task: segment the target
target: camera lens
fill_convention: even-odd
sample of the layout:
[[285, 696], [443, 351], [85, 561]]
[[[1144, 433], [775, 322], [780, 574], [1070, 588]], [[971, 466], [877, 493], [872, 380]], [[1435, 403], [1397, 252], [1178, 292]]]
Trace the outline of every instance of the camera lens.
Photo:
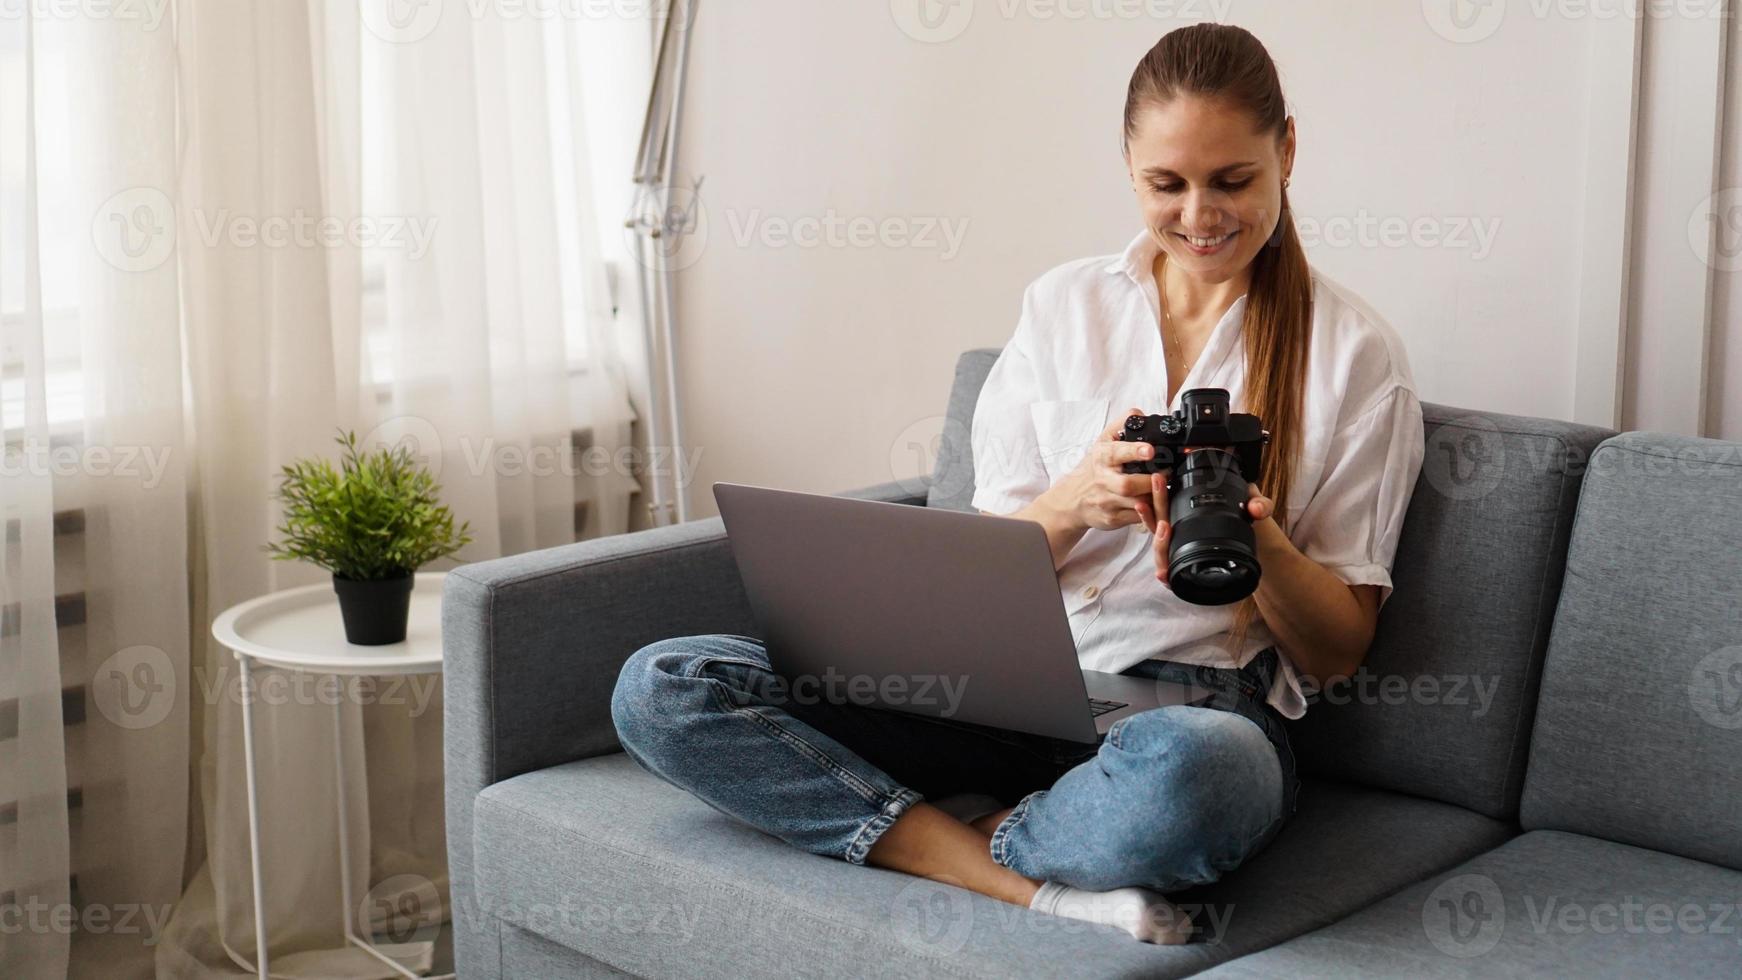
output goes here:
[[1232, 562], [1218, 564], [1210, 562], [1205, 562], [1195, 569], [1195, 574], [1201, 583], [1208, 585], [1219, 585], [1226, 584], [1236, 573], [1232, 570], [1237, 566]]
[[[1169, 574], [1170, 586], [1178, 596], [1199, 605], [1222, 605], [1238, 601], [1255, 591], [1260, 575], [1260, 570], [1256, 558], [1247, 556], [1225, 557], [1219, 555], [1199, 557], [1179, 563]], [[1232, 555], [1235, 549], [1229, 549], [1221, 555]]]
[[1169, 547], [1169, 586], [1177, 596], [1198, 605], [1222, 605], [1238, 601], [1255, 591], [1261, 574], [1253, 531], [1242, 510], [1228, 501], [1246, 499], [1248, 492], [1235, 455], [1212, 447], [1189, 453], [1179, 468], [1180, 491], [1172, 498], [1173, 537]]

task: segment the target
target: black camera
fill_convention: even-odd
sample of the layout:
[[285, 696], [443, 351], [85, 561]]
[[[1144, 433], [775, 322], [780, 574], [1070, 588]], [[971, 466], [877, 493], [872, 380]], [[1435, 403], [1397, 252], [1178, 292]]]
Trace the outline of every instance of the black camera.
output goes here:
[[1249, 496], [1248, 479], [1258, 476], [1268, 435], [1255, 415], [1231, 412], [1229, 391], [1217, 388], [1198, 388], [1184, 392], [1181, 410], [1170, 415], [1129, 416], [1117, 440], [1146, 442], [1156, 448], [1153, 458], [1125, 463], [1122, 470], [1129, 474], [1167, 473], [1171, 535], [1168, 551], [1168, 580], [1173, 593], [1198, 605], [1226, 605], [1255, 592], [1261, 573], [1251, 521], [1243, 506]]

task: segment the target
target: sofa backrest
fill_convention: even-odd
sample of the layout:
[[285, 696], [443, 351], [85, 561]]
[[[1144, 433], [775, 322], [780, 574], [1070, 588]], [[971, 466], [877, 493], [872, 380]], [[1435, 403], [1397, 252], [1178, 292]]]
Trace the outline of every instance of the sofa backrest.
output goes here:
[[1742, 869], [1742, 444], [1632, 431], [1603, 443], [1592, 458], [1568, 553], [1566, 577], [1546, 660], [1521, 813], [1526, 828], [1560, 829], [1662, 850]]
[[1384, 607], [1365, 663], [1349, 683], [1327, 685], [1290, 733], [1304, 770], [1457, 804], [1500, 819], [1517, 813], [1538, 686], [1585, 463], [1610, 430], [1557, 421], [1465, 410], [1424, 402], [1425, 455], [1393, 562], [1394, 593]]
[[946, 412], [946, 419], [927, 500], [927, 507], [971, 511], [974, 492], [974, 466], [970, 439], [972, 419], [980, 391], [1000, 353], [999, 349], [971, 349], [959, 355]]
[[[1423, 404], [1427, 451], [1394, 561], [1394, 592], [1382, 610], [1378, 630], [1364, 668], [1350, 683], [1325, 688], [1291, 735], [1303, 770], [1451, 802], [1500, 818], [1516, 814], [1536, 693], [1584, 465], [1591, 451], [1612, 432], [1594, 427]], [[959, 358], [940, 453], [927, 505], [969, 510], [973, 491], [973, 461], [968, 438], [977, 395], [999, 351], [971, 349]]]

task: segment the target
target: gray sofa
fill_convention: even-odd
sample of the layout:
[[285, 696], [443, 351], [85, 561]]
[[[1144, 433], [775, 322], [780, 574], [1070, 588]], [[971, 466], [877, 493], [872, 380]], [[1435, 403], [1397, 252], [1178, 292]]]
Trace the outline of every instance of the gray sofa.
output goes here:
[[[1217, 884], [1174, 897], [1195, 913], [1199, 941], [1176, 947], [1144, 946], [1113, 930], [1042, 915], [929, 881], [804, 854], [731, 820], [644, 772], [618, 750], [608, 703], [621, 663], [639, 647], [666, 636], [755, 630], [719, 520], [707, 520], [466, 566], [448, 575], [445, 595], [447, 816], [456, 956], [461, 977], [698, 976], [1032, 976], [1665, 975], [1742, 976], [1742, 444], [1635, 433], [1426, 405], [1427, 453], [1395, 561], [1394, 588], [1362, 675], [1326, 692], [1291, 732], [1305, 779], [1297, 816], [1266, 849]], [[997, 353], [981, 349], [959, 360], [942, 457], [931, 479], [857, 493], [916, 506], [967, 508], [973, 484], [965, 437], [976, 395]]]

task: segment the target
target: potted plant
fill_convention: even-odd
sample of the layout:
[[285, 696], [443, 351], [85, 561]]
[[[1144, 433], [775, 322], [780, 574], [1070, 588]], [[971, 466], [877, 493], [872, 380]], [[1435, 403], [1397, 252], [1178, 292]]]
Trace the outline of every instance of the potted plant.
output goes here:
[[343, 448], [338, 470], [325, 459], [302, 459], [283, 467], [275, 498], [283, 502], [284, 523], [277, 529], [284, 541], [266, 546], [275, 560], [304, 560], [331, 571], [348, 642], [360, 645], [380, 645], [404, 641], [416, 568], [454, 553], [471, 541], [468, 522], [455, 529], [451, 512], [438, 501], [439, 486], [404, 445], [367, 454], [359, 453], [355, 433], [342, 431], [335, 439]]

